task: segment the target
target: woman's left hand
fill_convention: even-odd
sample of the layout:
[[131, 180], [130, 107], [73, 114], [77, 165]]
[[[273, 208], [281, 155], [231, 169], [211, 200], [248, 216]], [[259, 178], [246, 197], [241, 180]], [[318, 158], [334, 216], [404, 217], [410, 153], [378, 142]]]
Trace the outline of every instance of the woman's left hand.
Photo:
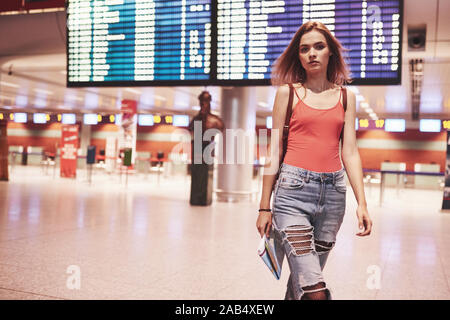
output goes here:
[[361, 236], [365, 236], [370, 235], [372, 228], [372, 220], [371, 220], [366, 206], [358, 205], [356, 213], [358, 219], [359, 229], [363, 230], [355, 235]]

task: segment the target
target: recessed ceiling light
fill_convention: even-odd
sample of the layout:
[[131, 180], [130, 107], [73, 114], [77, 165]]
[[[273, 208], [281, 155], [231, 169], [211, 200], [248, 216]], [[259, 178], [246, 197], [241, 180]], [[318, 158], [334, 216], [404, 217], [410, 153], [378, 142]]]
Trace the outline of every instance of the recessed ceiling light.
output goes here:
[[259, 101], [258, 106], [265, 108], [267, 108], [269, 105], [265, 102], [260, 102]]
[[363, 98], [365, 97], [360, 94], [356, 94], [356, 100], [359, 101], [364, 101], [365, 99]]
[[69, 100], [74, 100], [81, 101], [84, 100], [80, 97], [74, 96], [67, 96], [65, 97]]
[[359, 89], [357, 87], [353, 86], [348, 86], [346, 87], [357, 95], [358, 93], [359, 95]]
[[34, 88], [33, 90], [38, 93], [49, 95], [53, 95], [53, 92], [51, 91], [46, 90], [37, 88]]
[[0, 85], [5, 86], [6, 86], [14, 88], [18, 88], [20, 86], [18, 85], [13, 83], [2, 81], [1, 80]]
[[157, 95], [154, 95], [154, 98], [162, 101], [166, 101], [167, 99], [165, 97]]
[[126, 89], [124, 90], [132, 93], [137, 94], [139, 95], [143, 93], [139, 90], [130, 88], [125, 88]]
[[369, 103], [365, 101], [364, 101], [360, 103], [360, 106], [363, 108], [368, 108], [369, 107]]

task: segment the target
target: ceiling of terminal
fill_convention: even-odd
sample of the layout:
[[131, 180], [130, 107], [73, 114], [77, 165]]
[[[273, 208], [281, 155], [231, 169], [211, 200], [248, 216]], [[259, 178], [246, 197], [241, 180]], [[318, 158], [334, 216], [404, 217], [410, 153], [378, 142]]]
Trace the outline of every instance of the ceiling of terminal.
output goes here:
[[[139, 112], [158, 113], [179, 113], [194, 114], [198, 108], [197, 96], [205, 87], [144, 87], [122, 88], [66, 88], [66, 48], [65, 31], [66, 15], [64, 11], [57, 11], [48, 13], [20, 15], [0, 15], [0, 98], [0, 109], [21, 109], [47, 111], [70, 111], [114, 113], [118, 111], [121, 99], [127, 98], [139, 101]], [[408, 60], [416, 58], [424, 58], [424, 70], [420, 109], [421, 117], [438, 118], [446, 119], [450, 117], [450, 20], [445, 16], [450, 10], [450, 1], [434, 0], [430, 1], [414, 0], [405, 0], [404, 12], [402, 86], [354, 86], [350, 88], [359, 94], [357, 109], [357, 116], [363, 118], [369, 116], [361, 104], [364, 100], [376, 114], [378, 118], [399, 117], [411, 119], [411, 80]], [[256, 93], [257, 115], [262, 118], [270, 114], [275, 93], [275, 87], [254, 87]], [[408, 25], [426, 24], [426, 50], [421, 52], [408, 51]], [[221, 93], [220, 87], [206, 87], [211, 92], [213, 100], [212, 105], [213, 111], [219, 112]]]

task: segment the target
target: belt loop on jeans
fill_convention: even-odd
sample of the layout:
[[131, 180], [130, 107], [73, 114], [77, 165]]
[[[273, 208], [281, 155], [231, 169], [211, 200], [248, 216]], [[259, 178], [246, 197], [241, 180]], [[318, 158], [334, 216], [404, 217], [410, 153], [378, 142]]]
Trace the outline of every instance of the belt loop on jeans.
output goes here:
[[337, 173], [333, 173], [332, 185], [334, 186], [335, 185], [336, 177]]
[[305, 180], [306, 183], [309, 183], [309, 171], [306, 171], [306, 175]]

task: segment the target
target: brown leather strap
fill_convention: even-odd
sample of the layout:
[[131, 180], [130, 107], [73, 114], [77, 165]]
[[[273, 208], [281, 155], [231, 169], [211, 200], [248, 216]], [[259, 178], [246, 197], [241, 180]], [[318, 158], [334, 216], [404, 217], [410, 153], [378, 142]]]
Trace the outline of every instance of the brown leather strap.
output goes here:
[[[347, 106], [347, 92], [346, 88], [342, 88], [343, 98], [343, 104], [344, 112], [346, 112]], [[342, 128], [340, 137], [340, 141], [341, 139], [343, 144], [343, 136], [345, 123], [345, 119]]]
[[282, 143], [283, 145], [283, 151], [280, 164], [283, 163], [284, 159], [287, 149], [287, 142], [289, 131], [289, 127], [292, 114], [293, 97], [293, 93], [294, 89], [292, 85], [293, 84], [289, 84], [289, 88], [290, 90], [289, 95], [289, 99], [287, 108], [286, 112], [285, 123], [283, 129]]
[[343, 93], [343, 103], [344, 111], [346, 111], [347, 107], [347, 92], [346, 88], [344, 88], [342, 89]]
[[286, 113], [285, 122], [283, 130], [283, 135], [286, 128], [288, 132], [291, 117], [292, 115], [293, 94], [294, 89], [292, 85], [293, 84], [289, 84], [290, 93], [289, 94], [289, 99]]
[[289, 126], [292, 113], [293, 97], [294, 93], [294, 89], [292, 85], [293, 84], [289, 84], [289, 99], [287, 108], [286, 113], [284, 127], [283, 126], [282, 145], [283, 149], [282, 150], [282, 155], [280, 160], [279, 167], [277, 174], [276, 174], [274, 182], [272, 186], [272, 191], [274, 188], [275, 184], [278, 179], [280, 172], [281, 164], [283, 163], [284, 159], [287, 149], [287, 142], [289, 131]]

